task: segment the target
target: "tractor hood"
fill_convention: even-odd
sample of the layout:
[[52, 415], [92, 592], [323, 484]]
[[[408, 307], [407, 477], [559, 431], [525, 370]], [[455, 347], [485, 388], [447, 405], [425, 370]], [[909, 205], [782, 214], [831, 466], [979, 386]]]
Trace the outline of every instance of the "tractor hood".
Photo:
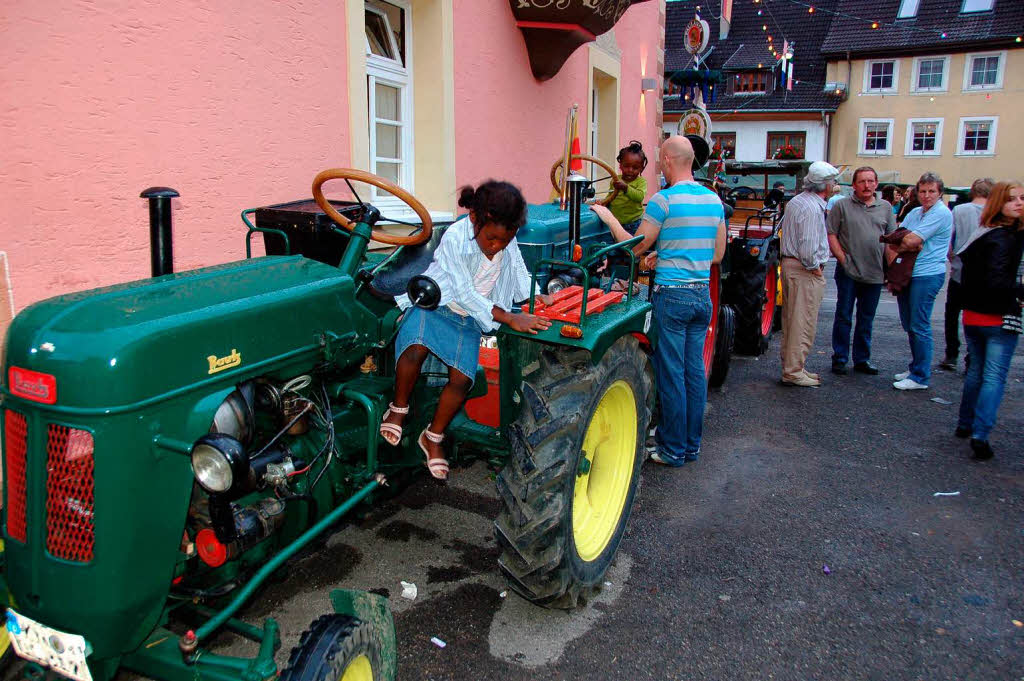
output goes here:
[[299, 256], [258, 258], [52, 298], [29, 307], [16, 317], [9, 329], [4, 378], [7, 390], [17, 396], [61, 407], [117, 409], [153, 399], [207, 381], [218, 381], [234, 373], [250, 371], [264, 363], [319, 346], [325, 329], [359, 328], [351, 318], [358, 315], [351, 278], [328, 265]]

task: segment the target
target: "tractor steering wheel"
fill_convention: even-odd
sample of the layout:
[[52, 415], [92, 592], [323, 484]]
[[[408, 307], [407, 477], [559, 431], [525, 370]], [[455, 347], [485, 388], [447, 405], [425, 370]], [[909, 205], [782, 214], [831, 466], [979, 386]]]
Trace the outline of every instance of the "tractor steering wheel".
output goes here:
[[422, 231], [417, 234], [404, 236], [391, 234], [377, 229], [372, 229], [370, 238], [381, 243], [398, 246], [422, 244], [430, 240], [432, 233], [432, 221], [428, 211], [414, 196], [380, 176], [360, 170], [343, 168], [322, 170], [314, 179], [312, 187], [313, 196], [317, 204], [335, 223], [349, 231], [354, 229], [352, 221], [341, 214], [324, 196], [322, 186], [325, 182], [337, 179], [354, 180], [368, 184], [393, 194], [415, 212], [422, 222]]
[[[570, 156], [570, 161], [575, 160], [582, 160], [587, 161], [600, 167], [608, 173], [612, 183], [612, 188], [610, 193], [601, 201], [601, 205], [608, 206], [620, 191], [613, 185], [621, 179], [613, 168], [600, 159], [591, 156], [574, 154]], [[564, 164], [564, 159], [558, 159], [552, 167], [550, 177], [553, 188], [561, 194], [562, 190], [562, 186], [559, 182], [557, 176], [557, 171]], [[565, 174], [563, 171], [563, 179]]]

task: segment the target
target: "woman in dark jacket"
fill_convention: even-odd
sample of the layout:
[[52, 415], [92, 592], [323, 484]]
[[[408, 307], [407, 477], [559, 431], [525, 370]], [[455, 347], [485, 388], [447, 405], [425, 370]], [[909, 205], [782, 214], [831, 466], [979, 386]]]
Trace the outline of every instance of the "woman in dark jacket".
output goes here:
[[963, 389], [956, 435], [963, 438], [971, 437], [972, 458], [983, 460], [992, 458], [993, 451], [988, 441], [1002, 397], [1011, 360], [1021, 332], [1021, 311], [1024, 298], [1024, 268], [1021, 261], [1024, 250], [1024, 224], [1021, 219], [1024, 208], [1024, 185], [1017, 182], [999, 182], [993, 188], [980, 220], [981, 227], [958, 252], [963, 263], [962, 288], [964, 307], [964, 330], [971, 359]]

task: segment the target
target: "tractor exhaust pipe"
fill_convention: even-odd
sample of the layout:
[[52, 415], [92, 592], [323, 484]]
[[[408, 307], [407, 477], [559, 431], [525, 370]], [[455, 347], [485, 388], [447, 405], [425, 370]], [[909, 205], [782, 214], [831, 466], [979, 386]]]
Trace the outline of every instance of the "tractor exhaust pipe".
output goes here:
[[172, 226], [171, 209], [171, 199], [180, 196], [176, 190], [166, 187], [152, 187], [143, 191], [139, 196], [149, 200], [150, 227], [151, 265], [152, 278], [173, 272]]

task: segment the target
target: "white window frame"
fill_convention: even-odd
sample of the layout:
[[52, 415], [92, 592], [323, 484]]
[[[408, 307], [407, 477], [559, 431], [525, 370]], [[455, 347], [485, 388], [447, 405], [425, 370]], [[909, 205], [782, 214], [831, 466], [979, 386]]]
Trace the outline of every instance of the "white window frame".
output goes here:
[[[910, 89], [910, 93], [931, 94], [948, 91], [948, 86], [950, 66], [950, 55], [931, 55], [925, 56], [915, 57], [913, 61]], [[920, 66], [922, 61], [927, 61], [943, 60], [941, 83], [938, 87], [924, 88], [919, 87]]]
[[[920, 156], [941, 156], [941, 149], [944, 118], [912, 118], [907, 120], [906, 134], [904, 155], [917, 157]], [[936, 124], [935, 139], [935, 149], [932, 151], [915, 151], [913, 148], [913, 138], [914, 124]]]
[[[967, 92], [976, 91], [986, 91], [1001, 90], [1003, 87], [1004, 76], [1007, 57], [1007, 53], [1004, 49], [1003, 51], [996, 51], [972, 53], [968, 53], [965, 58], [964, 76], [963, 83], [963, 91]], [[971, 85], [971, 77], [973, 69], [973, 62], [975, 58], [990, 57], [999, 57], [999, 62], [996, 83], [992, 85]]]
[[[890, 118], [860, 118], [859, 123], [858, 156], [872, 157], [885, 156], [892, 156], [893, 150], [894, 119]], [[865, 146], [866, 142], [866, 128], [868, 124], [887, 124], [887, 144], [885, 151], [868, 151]]]
[[[405, 43], [404, 66], [398, 61], [372, 54], [367, 43], [366, 55], [369, 151], [370, 172], [375, 172], [377, 160], [376, 145], [376, 109], [375, 84], [379, 83], [400, 89], [399, 102], [401, 126], [401, 138], [400, 147], [401, 155], [398, 185], [410, 193], [414, 193], [414, 138], [412, 55], [412, 35], [411, 4], [405, 0], [381, 0], [403, 9]], [[379, 208], [393, 212], [399, 209], [403, 214], [409, 210], [401, 200], [371, 187], [370, 201]], [[382, 16], [389, 29], [388, 34], [394, 53], [398, 54], [398, 47], [386, 15], [367, 1], [364, 10]]]
[[[979, 116], [968, 116], [959, 118], [957, 144], [955, 156], [974, 157], [988, 157], [995, 156], [995, 151], [997, 136], [998, 116], [992, 115], [983, 115]], [[964, 149], [965, 136], [967, 123], [974, 123], [976, 122], [986, 122], [990, 123], [989, 143], [989, 149], [983, 152], [975, 151], [968, 151]]]
[[897, 19], [908, 19], [915, 18], [919, 8], [920, 0], [901, 0], [900, 3], [897, 14]]
[[971, 14], [987, 12], [993, 11], [995, 3], [995, 0], [989, 0], [989, 7], [982, 9], [971, 10], [967, 11], [966, 7], [968, 0], [962, 0], [961, 5], [960, 14]]
[[[865, 63], [862, 92], [865, 94], [874, 95], [894, 94], [898, 91], [900, 64], [901, 59], [878, 59], [874, 60], [867, 60]], [[871, 72], [873, 65], [880, 63], [893, 63], [893, 75], [892, 86], [888, 88], [871, 89], [870, 85], [871, 81]]]

